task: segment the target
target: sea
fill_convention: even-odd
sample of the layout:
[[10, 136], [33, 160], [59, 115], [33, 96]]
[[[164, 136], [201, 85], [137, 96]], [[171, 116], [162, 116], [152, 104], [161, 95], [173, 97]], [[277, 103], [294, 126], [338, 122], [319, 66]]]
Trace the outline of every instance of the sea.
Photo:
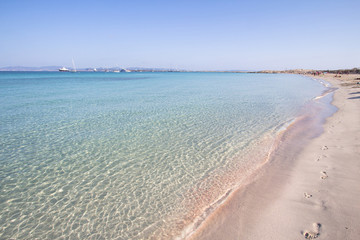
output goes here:
[[290, 126], [328, 89], [328, 84], [305, 76], [285, 74], [155, 72], [108, 73], [102, 72], [0, 72], [0, 239], [183, 239], [190, 235], [214, 211], [225, 202], [230, 193], [243, 184], [246, 179], [264, 165], [275, 148], [274, 142]]

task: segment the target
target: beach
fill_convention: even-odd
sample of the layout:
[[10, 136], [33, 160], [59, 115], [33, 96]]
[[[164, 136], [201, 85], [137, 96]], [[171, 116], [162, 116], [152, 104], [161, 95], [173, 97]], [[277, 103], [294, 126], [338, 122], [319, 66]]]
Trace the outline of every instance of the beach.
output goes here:
[[269, 161], [243, 186], [232, 193], [226, 202], [211, 215], [207, 219], [189, 239], [335, 239], [360, 239], [360, 206], [358, 202], [360, 198], [360, 190], [359, 186], [360, 178], [360, 147], [359, 143], [360, 131], [360, 89], [357, 83], [360, 76], [353, 74], [336, 77], [334, 73], [310, 77], [323, 79], [331, 84], [334, 91], [332, 104], [337, 108], [336, 113], [326, 119], [322, 131], [311, 136], [312, 128], [301, 128], [310, 125], [298, 123], [283, 136], [278, 148]]
[[306, 236], [333, 239], [345, 238], [341, 234], [352, 234], [349, 239], [356, 239], [359, 211], [356, 207], [359, 164], [356, 165], [359, 115], [359, 91], [355, 80], [345, 80], [355, 75], [343, 75], [340, 81], [296, 74], [214, 73], [85, 73], [71, 74], [60, 72], [6, 72], [0, 74], [0, 84], [2, 88], [0, 119], [3, 124], [0, 136], [2, 171], [0, 175], [0, 208], [2, 212], [0, 239], [55, 239], [59, 238], [88, 239], [97, 238], [118, 239], [302, 239]]
[[0, 97], [0, 120], [3, 124], [0, 133], [1, 158], [0, 186], [0, 209], [2, 213], [0, 224], [0, 239], [99, 239], [184, 239], [203, 226], [224, 203], [234, 191], [245, 184], [267, 161], [276, 148], [279, 134], [292, 125], [307, 104], [320, 103], [330, 95], [314, 100], [329, 88], [317, 80], [294, 74], [214, 73], [133, 73], [79, 72], [75, 74], [64, 72], [0, 72], [0, 84], [3, 93]]

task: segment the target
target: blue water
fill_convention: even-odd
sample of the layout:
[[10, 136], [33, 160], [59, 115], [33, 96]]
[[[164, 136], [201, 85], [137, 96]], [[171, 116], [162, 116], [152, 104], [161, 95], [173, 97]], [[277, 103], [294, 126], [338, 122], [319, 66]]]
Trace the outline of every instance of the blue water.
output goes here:
[[212, 204], [230, 189], [235, 187], [263, 161], [280, 128], [296, 118], [305, 104], [323, 92], [325, 87], [312, 79], [296, 75], [221, 73], [82, 73], [38, 72], [0, 72], [0, 239], [140, 239], [144, 238], [165, 239], [176, 237]]

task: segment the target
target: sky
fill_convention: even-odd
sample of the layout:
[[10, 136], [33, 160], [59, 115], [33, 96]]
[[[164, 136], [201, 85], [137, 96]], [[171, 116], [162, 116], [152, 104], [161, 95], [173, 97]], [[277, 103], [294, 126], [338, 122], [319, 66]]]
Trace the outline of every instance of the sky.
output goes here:
[[103, 1], [74, 1], [0, 0], [0, 67], [11, 66], [71, 66], [74, 58], [77, 68], [92, 67], [150, 67], [173, 68], [192, 70], [262, 70], [269, 69], [280, 70], [300, 68], [325, 69], [334, 69], [360, 67], [360, 0], [304, 0], [300, 1], [256, 0], [249, 1], [221, 0], [176, 0], [159, 1], [155, 0]]

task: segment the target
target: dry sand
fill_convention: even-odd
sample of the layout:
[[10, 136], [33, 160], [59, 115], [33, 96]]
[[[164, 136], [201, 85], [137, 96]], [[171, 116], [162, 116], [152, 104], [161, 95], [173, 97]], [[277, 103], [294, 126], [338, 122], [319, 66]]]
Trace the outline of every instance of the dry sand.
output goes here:
[[299, 148], [285, 150], [292, 146], [283, 145], [284, 151], [279, 151], [267, 165], [258, 172], [251, 183], [233, 193], [226, 202], [211, 215], [189, 239], [274, 239], [278, 240], [301, 239], [360, 239], [360, 85], [356, 84], [360, 75], [343, 75], [339, 78], [331, 74], [318, 77], [325, 79], [338, 89], [335, 91], [333, 103], [338, 109], [336, 113], [327, 119], [324, 125], [324, 132], [319, 136], [303, 144], [299, 138]]

